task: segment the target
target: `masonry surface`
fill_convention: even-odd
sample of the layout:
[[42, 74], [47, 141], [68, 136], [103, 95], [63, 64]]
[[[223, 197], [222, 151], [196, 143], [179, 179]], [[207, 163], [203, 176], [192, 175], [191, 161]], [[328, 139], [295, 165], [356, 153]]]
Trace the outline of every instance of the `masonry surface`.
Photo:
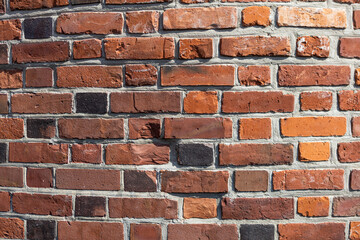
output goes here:
[[290, 0], [26, 0], [0, 0], [0, 239], [177, 240], [360, 240], [360, 69], [360, 0], [298, 1]]

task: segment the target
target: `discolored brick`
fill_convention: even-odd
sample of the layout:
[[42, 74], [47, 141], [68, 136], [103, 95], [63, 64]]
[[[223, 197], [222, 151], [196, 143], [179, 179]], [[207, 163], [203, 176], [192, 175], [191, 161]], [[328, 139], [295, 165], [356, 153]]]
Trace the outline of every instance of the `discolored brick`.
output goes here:
[[264, 192], [267, 191], [268, 187], [268, 175], [269, 175], [267, 171], [262, 171], [258, 170], [260, 171], [236, 171], [235, 174], [235, 190], [241, 192], [256, 192], [260, 191]]
[[8, 114], [9, 112], [9, 108], [8, 95], [6, 94], [0, 94], [0, 114]]
[[53, 119], [27, 119], [27, 137], [32, 138], [51, 138], [55, 137], [55, 131], [56, 133], [55, 124], [55, 120]]
[[125, 170], [124, 173], [124, 189], [125, 191], [134, 192], [156, 192], [157, 186], [156, 172], [154, 171], [141, 171]]
[[75, 202], [75, 216], [80, 217], [78, 216], [87, 217], [103, 217], [106, 215], [106, 211], [105, 207], [106, 203], [106, 199], [103, 197], [83, 196], [77, 196]]
[[56, 225], [55, 221], [35, 220], [27, 220], [27, 226], [26, 224], [27, 234], [27, 238], [30, 239], [54, 239], [55, 237], [55, 225]]
[[213, 145], [211, 144], [179, 144], [178, 147], [178, 162], [180, 165], [189, 166], [210, 166], [213, 164], [214, 160], [214, 152]]
[[205, 59], [212, 58], [213, 56], [213, 39], [206, 39], [202, 38], [204, 39], [180, 39], [179, 42], [179, 58], [182, 59], [195, 59], [200, 58]]
[[76, 112], [78, 113], [99, 114], [105, 114], [107, 111], [107, 94], [105, 93], [77, 93], [75, 97], [76, 103]]
[[23, 23], [24, 25], [24, 34], [26, 39], [43, 39], [48, 38], [52, 36], [53, 27], [52, 26], [52, 18], [35, 18], [31, 19], [25, 19]]
[[129, 134], [129, 139], [142, 139], [155, 138], [159, 138], [161, 129], [160, 126], [160, 119], [140, 119], [132, 118], [128, 120]]
[[273, 225], [251, 224], [242, 224], [240, 227], [240, 232], [241, 240], [254, 240], [258, 239], [265, 240], [274, 240], [274, 236], [275, 228]]

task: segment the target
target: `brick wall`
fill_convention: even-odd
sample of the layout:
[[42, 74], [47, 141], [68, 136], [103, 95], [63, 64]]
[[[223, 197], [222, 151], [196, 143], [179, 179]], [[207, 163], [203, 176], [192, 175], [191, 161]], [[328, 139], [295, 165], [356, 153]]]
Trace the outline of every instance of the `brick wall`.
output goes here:
[[357, 61], [360, 55], [360, 8], [358, 0], [299, 1], [289, 0], [67, 0], [0, 0], [0, 239], [63, 239], [200, 240], [329, 240], [360, 239], [360, 140], [360, 65]]

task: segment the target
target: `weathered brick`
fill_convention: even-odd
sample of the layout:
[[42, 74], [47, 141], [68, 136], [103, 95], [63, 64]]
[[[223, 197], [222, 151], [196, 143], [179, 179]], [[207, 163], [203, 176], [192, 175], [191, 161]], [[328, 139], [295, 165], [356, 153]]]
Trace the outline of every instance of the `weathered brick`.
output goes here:
[[85, 163], [100, 164], [102, 161], [102, 150], [101, 145], [95, 144], [75, 144], [71, 146], [72, 150], [72, 162], [75, 163]]
[[53, 186], [53, 178], [52, 169], [50, 168], [28, 168], [27, 170], [26, 179], [27, 185], [28, 187], [41, 188], [52, 188]]
[[75, 97], [76, 103], [76, 111], [77, 113], [98, 114], [105, 114], [107, 111], [107, 94], [105, 93], [77, 93]]
[[219, 144], [219, 165], [233, 165], [237, 166], [248, 165], [279, 165], [286, 164], [290, 165], [293, 161], [293, 144], [252, 144], [243, 143], [239, 144], [233, 144], [229, 145], [225, 144]]
[[19, 139], [23, 138], [24, 134], [24, 120], [19, 118], [0, 118], [0, 139]]
[[314, 56], [324, 58], [329, 57], [330, 47], [330, 40], [328, 37], [308, 36], [297, 37], [297, 43], [296, 54], [297, 56], [306, 57], [310, 57]]
[[273, 225], [269, 225], [251, 224], [242, 224], [240, 228], [240, 232], [241, 240], [254, 240], [258, 239], [267, 240], [274, 240], [274, 236], [275, 228]]
[[144, 198], [109, 198], [109, 212], [110, 218], [154, 218], [177, 219], [177, 214], [178, 206], [177, 201], [166, 199]]
[[0, 186], [3, 187], [23, 187], [23, 169], [18, 167], [0, 167]]
[[36, 143], [21, 143], [23, 142], [15, 143], [9, 143], [9, 161], [12, 162], [35, 163], [49, 163], [64, 164], [68, 163], [68, 144], [58, 144]]
[[27, 226], [26, 224], [27, 232], [27, 238], [30, 239], [54, 239], [55, 237], [55, 227], [56, 223], [55, 221], [35, 220], [27, 220]]
[[297, 208], [297, 212], [301, 215], [307, 217], [325, 217], [329, 215], [329, 208], [330, 202], [328, 197], [300, 197], [299, 199], [298, 197]]
[[338, 98], [339, 106], [340, 110], [347, 111], [359, 111], [360, 109], [360, 91], [347, 90], [343, 90], [338, 93]]
[[344, 9], [329, 8], [317, 8], [303, 7], [305, 8], [297, 7], [287, 7], [283, 6], [278, 8], [277, 12], [278, 16], [277, 22], [279, 26], [307, 27], [326, 28], [347, 28], [347, 20], [346, 13]]
[[300, 169], [298, 170], [289, 170], [273, 172], [273, 189], [276, 190], [340, 190], [344, 188], [344, 170], [342, 169], [311, 170]]
[[352, 133], [353, 137], [359, 137], [360, 135], [360, 117], [353, 117], [352, 120]]
[[134, 223], [130, 224], [130, 240], [146, 239], [161, 240], [162, 238], [161, 229], [161, 225], [159, 224], [153, 224], [145, 223], [137, 224]]
[[209, 166], [213, 164], [214, 160], [214, 152], [213, 145], [209, 144], [197, 144], [191, 143], [189, 144], [179, 144], [178, 147], [178, 162], [180, 165], [191, 166]]
[[170, 2], [173, 0], [105, 0], [105, 3], [108, 4], [135, 4], [158, 3]]
[[138, 37], [140, 38], [132, 37], [125, 37], [123, 38], [110, 38], [103, 40], [105, 41], [104, 46], [106, 59], [114, 60], [119, 59], [137, 59], [141, 60], [156, 59], [173, 59], [175, 55], [175, 45], [174, 38], [164, 37]]
[[180, 103], [181, 99], [180, 92], [156, 91], [152, 92], [123, 92], [111, 93], [110, 98], [111, 112], [118, 113], [147, 113], [176, 112], [181, 112], [181, 107]]
[[268, 26], [271, 24], [270, 17], [271, 12], [271, 8], [266, 6], [250, 6], [252, 7], [247, 7], [242, 10], [242, 22], [243, 26], [249, 27], [250, 26]]
[[74, 41], [73, 46], [73, 55], [74, 59], [83, 59], [100, 58], [102, 54], [102, 49], [101, 40], [95, 39], [86, 39], [88, 40], [84, 40]]
[[243, 37], [229, 37], [221, 38], [220, 43], [220, 54], [225, 56], [234, 57], [259, 56], [289, 56], [291, 48], [290, 43], [290, 39], [287, 37], [279, 37], [271, 36], [273, 37], [257, 36], [245, 36]]
[[76, 197], [75, 206], [75, 216], [90, 217], [104, 217], [106, 214], [106, 199], [103, 197], [83, 196], [78, 196]]
[[349, 142], [347, 143], [340, 143], [339, 142], [337, 152], [338, 154], [338, 158], [339, 162], [344, 163], [351, 163], [360, 162], [360, 142]]
[[254, 65], [252, 66], [239, 66], [238, 69], [238, 78], [241, 84], [241, 85], [250, 86], [261, 86], [270, 85], [271, 83], [271, 71], [269, 66], [260, 66]]
[[0, 14], [4, 14], [6, 11], [6, 5], [4, 1], [5, 0], [0, 0]]
[[23, 23], [24, 23], [24, 34], [26, 39], [43, 39], [51, 37], [53, 29], [52, 24], [52, 18], [35, 18], [33, 19], [25, 19]]
[[237, 25], [237, 11], [235, 7], [207, 7], [205, 8], [192, 8], [170, 9], [165, 10], [163, 14], [163, 26], [165, 30], [193, 29], [222, 29], [235, 28]]
[[291, 198], [233, 198], [235, 199], [227, 198], [223, 198], [221, 202], [222, 210], [222, 219], [254, 220], [261, 219], [271, 219], [275, 220], [288, 219], [294, 219], [294, 200]]
[[[350, 66], [319, 65], [321, 66], [289, 65], [281, 65], [279, 67], [278, 80], [279, 86], [335, 86], [348, 85], [350, 82]], [[298, 76], [301, 75], [301, 77]]]
[[10, 211], [10, 193], [6, 192], [0, 192], [0, 212], [6, 212]]
[[56, 7], [65, 6], [69, 4], [68, 0], [37, 0], [33, 1], [25, 0], [10, 0], [10, 9], [13, 10], [29, 10], [45, 8], [52, 8]]
[[125, 81], [127, 86], [151, 86], [156, 85], [158, 76], [157, 72], [157, 68], [155, 66], [148, 64], [136, 64], [132, 65], [126, 65], [125, 72]]
[[8, 114], [9, 112], [9, 105], [8, 98], [7, 94], [0, 94], [0, 114]]
[[243, 118], [239, 120], [239, 138], [242, 139], [270, 139], [271, 137], [271, 119], [269, 118]]
[[333, 202], [333, 216], [341, 217], [360, 216], [360, 197], [334, 197]]
[[294, 109], [294, 96], [289, 94], [285, 94], [279, 91], [275, 92], [267, 92], [249, 91], [244, 92], [224, 92], [222, 100], [222, 112], [227, 113], [255, 113], [278, 112], [292, 112]]
[[59, 134], [60, 138], [71, 139], [73, 138], [78, 139], [120, 139], [124, 137], [124, 123], [123, 119], [114, 118], [110, 119], [93, 119], [77, 118], [73, 118], [67, 119], [63, 118], [58, 120]]
[[160, 119], [142, 119], [132, 118], [128, 120], [129, 135], [129, 139], [142, 139], [155, 138], [159, 138], [160, 136], [161, 129], [160, 124]]
[[353, 190], [360, 190], [360, 170], [352, 170], [350, 176], [350, 188]]
[[161, 171], [161, 191], [169, 193], [224, 193], [228, 191], [228, 183], [229, 173], [226, 171], [176, 171], [178, 172], [170, 171]]
[[241, 192], [256, 192], [260, 191], [264, 192], [267, 191], [268, 187], [268, 175], [269, 175], [267, 171], [262, 171], [258, 170], [260, 171], [236, 171], [235, 174], [235, 183], [234, 181], [235, 190]]
[[13, 63], [27, 63], [48, 62], [63, 62], [69, 60], [70, 56], [69, 49], [69, 43], [65, 41], [57, 41], [53, 42], [29, 43], [21, 43], [12, 45], [12, 55]]
[[7, 160], [7, 144], [5, 143], [0, 143], [0, 163], [5, 163]]
[[137, 11], [135, 12], [127, 12], [126, 15], [126, 22], [127, 28], [129, 33], [153, 33], [158, 31], [159, 25], [159, 12], [155, 11]]
[[8, 20], [4, 20], [0, 21], [0, 40], [2, 41], [13, 40], [17, 40], [21, 39], [21, 21], [18, 19], [12, 19]]
[[0, 237], [3, 238], [20, 239], [24, 239], [25, 234], [24, 231], [24, 221], [18, 218], [0, 218]]
[[69, 222], [63, 221], [58, 221], [58, 240], [73, 239], [124, 239], [124, 232], [122, 223], [108, 222], [90, 222], [80, 221], [76, 222], [76, 221]]
[[180, 39], [179, 42], [179, 58], [182, 59], [194, 59], [201, 58], [205, 59], [212, 58], [213, 56], [213, 39], [207, 38], [198, 39], [200, 38], [196, 39]]
[[354, 29], [359, 29], [360, 27], [360, 11], [358, 10], [354, 10], [353, 13], [353, 21]]
[[281, 134], [286, 137], [307, 137], [314, 136], [312, 137], [319, 136], [343, 136], [346, 132], [346, 117], [296, 117], [294, 118], [284, 118], [280, 120], [281, 130]]
[[339, 55], [343, 57], [352, 58], [360, 58], [360, 51], [358, 48], [358, 46], [360, 42], [360, 38], [340, 38], [339, 43]]
[[185, 219], [192, 218], [199, 218], [203, 219], [212, 218], [216, 218], [217, 216], [217, 204], [216, 199], [210, 198], [184, 198], [183, 209], [183, 214]]
[[164, 86], [233, 86], [235, 78], [235, 67], [226, 65], [220, 65], [198, 66], [192, 65], [194, 66], [161, 66], [161, 85]]
[[26, 87], [52, 87], [53, 83], [53, 70], [50, 68], [27, 68], [26, 71], [25, 75], [26, 83], [25, 82]]
[[113, 164], [136, 165], [161, 164], [165, 164], [169, 162], [170, 154], [170, 150], [169, 146], [162, 145], [148, 144], [109, 144], [106, 149], [106, 164]]
[[185, 113], [206, 114], [216, 113], [218, 110], [218, 99], [217, 92], [213, 91], [206, 91], [208, 92], [200, 91], [192, 91], [187, 93], [186, 97], [184, 99], [184, 109]]
[[124, 173], [124, 189], [125, 191], [134, 192], [156, 192], [157, 186], [156, 172], [154, 171], [141, 171], [125, 170]]
[[304, 162], [315, 161], [328, 161], [330, 157], [330, 142], [300, 142], [299, 145], [299, 160]]
[[319, 92], [302, 92], [300, 95], [301, 110], [306, 111], [306, 110], [319, 111], [328, 111], [331, 109], [332, 105], [332, 101], [333, 97], [332, 92], [326, 92], [323, 91]]
[[120, 190], [120, 171], [114, 170], [92, 169], [56, 169], [56, 187], [59, 189], [64, 189], [87, 190], [104, 190], [113, 191]]
[[214, 224], [168, 224], [168, 239], [178, 240], [185, 239], [217, 239], [238, 240], [238, 227], [234, 224], [220, 224], [222, 225]]
[[60, 195], [37, 194], [21, 193], [14, 193], [12, 198], [13, 210], [14, 212], [24, 214], [48, 215], [55, 216], [72, 216], [72, 196]]
[[279, 224], [278, 226], [279, 240], [296, 239], [300, 239], [315, 240], [319, 239], [319, 235], [322, 239], [345, 240], [345, 223], [337, 223], [320, 223], [316, 224], [306, 223], [299, 223]]
[[62, 67], [57, 67], [57, 86], [60, 87], [72, 88], [83, 87], [113, 88], [122, 87], [122, 67], [118, 66], [66, 66]]
[[206, 139], [207, 138], [231, 138], [232, 134], [232, 120], [229, 118], [165, 118], [164, 125], [165, 133], [164, 137], [168, 139], [173, 138], [183, 139], [200, 138]]
[[55, 125], [56, 124], [54, 119], [27, 119], [26, 124], [27, 122], [27, 137], [30, 138], [51, 138], [55, 137], [56, 132]]
[[360, 222], [350, 222], [350, 234], [349, 239], [352, 240], [356, 240], [360, 238]]
[[[7, 64], [9, 63], [9, 59], [8, 46], [5, 44], [0, 44], [0, 64]], [[0, 1], [1, 3], [1, 0]]]
[[96, 3], [100, 3], [101, 0], [71, 0], [71, 4], [73, 5], [84, 4]]
[[22, 70], [18, 69], [14, 69], [10, 70], [0, 70], [0, 78], [1, 80], [0, 85], [0, 89], [1, 89], [22, 88], [23, 84], [22, 75]]
[[56, 31], [62, 34], [121, 34], [123, 26], [124, 19], [123, 18], [122, 13], [114, 12], [79, 12], [77, 13], [63, 13], [57, 18]]

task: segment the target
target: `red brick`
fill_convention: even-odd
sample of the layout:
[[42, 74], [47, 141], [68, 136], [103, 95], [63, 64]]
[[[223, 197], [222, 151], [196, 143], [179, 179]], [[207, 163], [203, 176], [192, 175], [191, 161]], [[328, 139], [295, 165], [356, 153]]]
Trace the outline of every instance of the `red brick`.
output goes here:
[[340, 110], [347, 111], [359, 111], [360, 109], [360, 91], [347, 90], [343, 90], [338, 93], [338, 98], [339, 106]]
[[52, 42], [30, 43], [23, 43], [12, 45], [12, 49], [13, 63], [26, 63], [47, 62], [63, 62], [69, 60], [70, 56], [69, 51], [69, 43], [65, 41], [58, 41], [56, 42]]
[[122, 86], [123, 77], [122, 76], [122, 67], [118, 66], [66, 66], [62, 67], [57, 67], [57, 86], [60, 87], [72, 88], [81, 87], [94, 87], [117, 88]]
[[279, 65], [278, 80], [279, 86], [333, 86], [348, 85], [350, 82], [350, 66], [335, 66], [325, 65], [315, 66], [293, 65]]
[[203, 58], [205, 59], [214, 57], [213, 56], [213, 39], [207, 39], [204, 38], [200, 39], [180, 39], [179, 42], [179, 58], [182, 59], [192, 59]]
[[0, 94], [0, 114], [5, 114], [9, 113], [9, 105], [8, 98], [7, 94]]
[[339, 142], [337, 152], [338, 154], [338, 158], [339, 162], [344, 163], [351, 163], [360, 162], [360, 142], [349, 142], [347, 143], [340, 143]]
[[157, 72], [157, 68], [155, 66], [148, 64], [136, 64], [132, 65], [126, 65], [125, 76], [125, 81], [127, 86], [151, 86], [156, 85], [158, 76]]
[[114, 170], [90, 169], [56, 169], [56, 187], [59, 189], [64, 189], [87, 190], [104, 190], [113, 191], [120, 190], [120, 171]]
[[271, 12], [271, 8], [266, 6], [250, 6], [252, 7], [247, 7], [242, 10], [242, 24], [247, 27], [252, 26], [268, 26], [271, 24], [270, 17]]
[[166, 199], [144, 198], [109, 198], [109, 214], [110, 218], [158, 218], [173, 219], [177, 219], [177, 209], [178, 211], [177, 201]]
[[106, 164], [113, 164], [136, 165], [161, 164], [165, 164], [169, 162], [170, 154], [170, 150], [169, 146], [162, 145], [146, 144], [109, 144], [106, 149]]
[[1, 41], [12, 40], [17, 40], [21, 39], [21, 21], [18, 19], [12, 19], [8, 20], [4, 20], [0, 21], [0, 39]]
[[333, 202], [333, 216], [338, 217], [351, 217], [360, 216], [360, 197], [334, 197]]
[[24, 230], [24, 221], [18, 218], [0, 218], [0, 238], [22, 239], [23, 239], [25, 235]]
[[102, 54], [102, 49], [101, 40], [95, 39], [88, 39], [86, 40], [74, 41], [73, 46], [73, 55], [74, 59], [83, 59], [100, 58]]
[[329, 215], [329, 206], [330, 202], [328, 197], [300, 197], [299, 199], [298, 197], [297, 208], [297, 212], [301, 215], [307, 217], [325, 217]]
[[75, 139], [117, 139], [124, 138], [124, 126], [123, 119], [111, 118], [113, 119], [93, 119], [77, 118], [65, 119], [63, 118], [58, 120], [59, 134], [60, 138], [70, 139], [74, 138]]
[[326, 28], [346, 28], [347, 24], [346, 22], [347, 20], [346, 13], [344, 9], [329, 8], [314, 8], [306, 7], [302, 8], [298, 7], [287, 7], [283, 6], [278, 8], [277, 13], [278, 15], [277, 22], [279, 26], [307, 27]]
[[276, 37], [254, 36], [245, 36], [243, 37], [229, 37], [221, 38], [220, 43], [220, 54], [226, 56], [234, 57], [257, 56], [289, 56], [291, 48], [290, 43], [290, 39], [287, 37]]
[[22, 168], [14, 167], [0, 167], [0, 186], [3, 187], [22, 187], [24, 186], [23, 181], [23, 170]]
[[181, 138], [185, 139], [198, 138], [204, 138], [202, 139], [211, 138], [232, 138], [232, 120], [229, 118], [165, 118], [164, 125], [165, 133], [164, 137], [169, 139], [170, 138]]
[[129, 135], [129, 139], [142, 139], [155, 138], [159, 138], [161, 130], [160, 125], [160, 119], [142, 119], [132, 118], [128, 120]]
[[180, 92], [155, 91], [157, 92], [123, 92], [111, 93], [110, 98], [111, 111], [115, 113], [148, 113], [177, 112], [181, 112], [180, 97]]
[[0, 192], [0, 212], [6, 212], [10, 211], [10, 193], [6, 192]]
[[359, 29], [360, 27], [360, 11], [358, 10], [354, 10], [353, 13], [353, 21], [354, 29]]
[[53, 178], [52, 169], [50, 168], [28, 168], [27, 171], [26, 179], [27, 185], [28, 187], [41, 188], [52, 188], [53, 186]]
[[2, 80], [0, 83], [0, 89], [1, 89], [22, 88], [23, 84], [22, 74], [22, 70], [18, 69], [14, 69], [10, 70], [0, 70], [0, 79]]
[[105, 39], [105, 45], [104, 43], [105, 53], [106, 59], [114, 60], [119, 59], [137, 59], [141, 60], [154, 59], [173, 59], [175, 55], [175, 43], [173, 38], [164, 37], [138, 37], [140, 38], [132, 37], [126, 37], [122, 38], [111, 38]]
[[223, 224], [219, 225], [215, 224], [168, 224], [168, 239], [176, 240], [189, 239], [216, 239], [237, 240], [238, 238], [238, 227], [234, 224]]
[[353, 117], [352, 120], [352, 133], [353, 137], [359, 137], [360, 135], [360, 117]]
[[330, 40], [328, 37], [308, 36], [297, 37], [297, 45], [296, 54], [297, 56], [306, 57], [311, 57], [313, 56], [320, 57], [324, 58], [329, 57], [330, 47]]
[[268, 187], [268, 175], [269, 175], [267, 171], [236, 171], [235, 174], [235, 180], [234, 184], [236, 191], [245, 192], [257, 192], [261, 191], [263, 192], [267, 191]]
[[57, 216], [72, 216], [72, 196], [60, 195], [34, 194], [22, 193], [14, 193], [12, 198], [13, 210], [14, 212], [24, 214], [48, 215]]
[[168, 2], [171, 0], [105, 0], [106, 4], [136, 4], [153, 3], [161, 3]]
[[203, 66], [192, 65], [188, 66], [161, 66], [161, 85], [164, 86], [233, 86], [235, 77], [235, 69], [233, 66], [223, 65], [215, 65]]
[[239, 66], [238, 71], [238, 78], [241, 84], [241, 85], [250, 86], [261, 86], [270, 85], [271, 83], [271, 71], [269, 66], [260, 66], [254, 65], [252, 66]]
[[263, 219], [281, 220], [282, 219], [294, 219], [294, 200], [291, 198], [233, 198], [235, 199], [227, 198], [223, 198], [221, 202], [222, 210], [222, 219], [254, 220]]
[[273, 189], [276, 190], [340, 190], [344, 188], [344, 169], [311, 170], [304, 170], [300, 169], [298, 170], [289, 170], [273, 172]]
[[121, 34], [124, 20], [123, 19], [122, 13], [114, 12], [80, 12], [76, 13], [63, 13], [57, 18], [56, 31], [62, 34]]
[[271, 137], [271, 119], [269, 118], [243, 118], [239, 120], [239, 138], [242, 139], [270, 139]]
[[252, 91], [250, 92], [224, 92], [222, 100], [222, 112], [227, 113], [255, 113], [278, 112], [292, 112], [294, 109], [294, 95], [286, 95], [282, 92], [264, 92]]
[[49, 163], [64, 164], [68, 163], [68, 144], [58, 144], [36, 143], [9, 143], [9, 161], [12, 162], [35, 163]]
[[219, 165], [232, 165], [236, 166], [251, 165], [279, 165], [286, 164], [290, 165], [293, 161], [293, 145], [289, 144], [254, 144], [243, 143], [239, 144], [230, 144], [232, 145], [220, 144], [219, 147]]
[[360, 170], [353, 170], [351, 171], [350, 180], [350, 188], [353, 190], [360, 190]]
[[27, 68], [26, 71], [25, 75], [26, 81], [26, 87], [52, 87], [53, 85], [53, 70], [50, 68], [45, 67], [43, 68]]
[[216, 113], [218, 110], [218, 99], [217, 92], [213, 91], [203, 92], [205, 91], [191, 91], [193, 92], [188, 92], [185, 98], [184, 99], [184, 109], [185, 113], [205, 114], [209, 114]]
[[139, 240], [143, 239], [156, 240], [161, 240], [162, 238], [161, 229], [161, 225], [157, 224], [145, 224], [147, 223], [137, 224], [134, 223], [130, 224], [130, 240]]
[[74, 221], [70, 222], [62, 221], [58, 221], [58, 240], [73, 239], [124, 239], [124, 232], [122, 223], [107, 222], [96, 222]]
[[0, 0], [0, 14], [4, 14], [6, 11], [6, 5], [4, 1], [5, 0]]
[[127, 12], [126, 15], [126, 22], [127, 28], [129, 33], [153, 33], [158, 31], [159, 25], [159, 12], [153, 11], [137, 11], [135, 12]]
[[10, 9], [13, 10], [28, 10], [44, 8], [51, 8], [56, 7], [65, 6], [69, 4], [68, 0], [37, 0], [33, 1], [25, 0], [10, 0]]
[[[0, 44], [0, 64], [9, 64], [9, 55], [8, 50], [9, 50], [7, 45], [5, 44]], [[0, 1], [0, 15], [1, 13], [1, 0]]]
[[316, 111], [328, 111], [331, 109], [332, 105], [332, 98], [333, 100], [332, 92], [328, 92], [321, 91], [317, 92], [302, 92], [300, 95], [301, 110], [305, 111], [309, 110]]
[[216, 218], [217, 216], [217, 203], [216, 199], [212, 198], [184, 198], [183, 209], [183, 214], [185, 219], [192, 218], [199, 218], [203, 219], [212, 218]]
[[169, 193], [223, 193], [228, 191], [228, 183], [229, 173], [226, 171], [178, 171], [176, 172], [172, 171], [161, 171], [161, 191]]
[[345, 240], [345, 223], [337, 223], [319, 223], [318, 224], [302, 223], [279, 224], [278, 226], [279, 240], [297, 239], [318, 240], [320, 235], [322, 239], [341, 240]]
[[299, 160], [304, 162], [315, 161], [328, 161], [330, 157], [331, 153], [329, 152], [331, 151], [329, 142], [300, 142], [299, 145]]
[[312, 137], [319, 136], [343, 136], [346, 132], [346, 117], [297, 117], [295, 118], [284, 118], [280, 120], [281, 130], [281, 134], [286, 137], [307, 137], [314, 136]]
[[358, 46], [360, 43], [360, 38], [340, 38], [339, 43], [339, 55], [343, 57], [352, 58], [360, 58], [360, 49], [359, 51]]
[[0, 139], [19, 139], [23, 138], [24, 134], [24, 120], [19, 118], [0, 118]]
[[72, 162], [75, 163], [85, 163], [100, 164], [102, 161], [102, 150], [101, 145], [97, 144], [76, 144], [72, 145]]
[[163, 14], [163, 26], [165, 30], [188, 29], [219, 29], [236, 28], [237, 24], [237, 11], [235, 7], [207, 7], [205, 8], [192, 8], [170, 9], [165, 10]]
[[36, 114], [45, 113], [51, 113], [55, 114], [66, 113], [71, 113], [72, 109], [72, 93], [31, 93], [19, 94], [21, 93], [12, 95], [11, 99], [12, 105], [12, 113], [32, 113]]

